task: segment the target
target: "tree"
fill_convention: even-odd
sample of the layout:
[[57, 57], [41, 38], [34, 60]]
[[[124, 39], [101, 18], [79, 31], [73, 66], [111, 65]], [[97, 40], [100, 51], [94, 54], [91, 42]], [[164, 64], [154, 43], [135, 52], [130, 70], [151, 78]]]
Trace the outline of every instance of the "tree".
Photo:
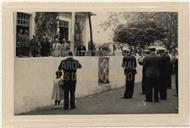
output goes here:
[[[166, 48], [170, 50], [176, 47], [177, 47], [178, 37], [177, 31], [178, 29], [178, 16], [177, 12], [113, 12], [108, 14], [110, 15], [106, 21], [101, 23], [100, 25], [106, 30], [111, 27], [113, 28], [114, 38], [113, 38], [115, 41], [118, 36], [121, 36], [117, 39], [123, 43], [127, 43], [125, 41], [123, 42], [122, 40], [128, 40], [128, 42], [131, 46], [132, 39], [134, 43], [141, 43], [138, 45], [143, 45], [147, 44], [145, 42], [150, 42], [155, 40], [152, 39], [159, 39], [163, 41]], [[155, 35], [159, 37], [155, 38], [155, 36], [151, 37], [145, 33], [150, 33], [151, 35], [157, 34], [159, 35]], [[157, 25], [155, 26], [151, 26], [148, 24]], [[133, 34], [137, 35], [139, 36], [133, 36]], [[128, 33], [128, 36], [124, 35]], [[142, 42], [140, 41], [144, 40], [144, 42]], [[121, 34], [122, 35], [117, 35], [117, 34]], [[159, 32], [163, 32], [163, 34], [161, 33]], [[117, 36], [114, 35], [116, 34]]]
[[57, 31], [57, 24], [58, 18], [57, 20], [58, 12], [38, 12], [37, 11], [35, 20], [36, 24], [35, 32], [36, 36], [36, 39], [40, 42], [42, 41], [43, 37], [48, 37], [52, 42], [57, 36], [58, 38]]
[[148, 45], [153, 42], [157, 40], [161, 40], [161, 39], [165, 38], [165, 30], [161, 27], [154, 21], [148, 20], [141, 20], [134, 22], [132, 22], [127, 25], [119, 25], [116, 29], [114, 33], [114, 41], [124, 43], [126, 43], [130, 45], [136, 46], [138, 45], [142, 47], [147, 44]]
[[89, 46], [90, 49], [88, 50], [94, 50], [93, 45], [93, 40], [92, 27], [91, 16], [91, 12], [89, 12], [88, 15], [89, 22], [90, 36], [90, 48]]

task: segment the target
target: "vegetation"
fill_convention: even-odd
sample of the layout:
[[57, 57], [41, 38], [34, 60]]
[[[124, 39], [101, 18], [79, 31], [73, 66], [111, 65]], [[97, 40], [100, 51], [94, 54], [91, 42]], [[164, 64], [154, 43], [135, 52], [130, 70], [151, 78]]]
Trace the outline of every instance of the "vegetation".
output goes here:
[[36, 37], [38, 41], [42, 41], [43, 37], [47, 37], [51, 40], [49, 41], [53, 41], [56, 37], [58, 37], [57, 33], [57, 29], [58, 17], [57, 19], [58, 15], [58, 12], [37, 12], [36, 15], [36, 20], [35, 18], [36, 25], [35, 32], [36, 30], [35, 34], [36, 32]]
[[[113, 40], [117, 42], [124, 43], [126, 43], [130, 45], [144, 47], [144, 45], [148, 45], [158, 40], [162, 41], [167, 49], [170, 50], [177, 47], [178, 38], [177, 40], [178, 34], [177, 32], [178, 28], [178, 16], [177, 12], [123, 12], [117, 13], [113, 12], [115, 13], [110, 13], [110, 15], [106, 21], [101, 24], [101, 25], [104, 29], [105, 30], [112, 26], [113, 30]], [[121, 22], [122, 19], [125, 22]]]

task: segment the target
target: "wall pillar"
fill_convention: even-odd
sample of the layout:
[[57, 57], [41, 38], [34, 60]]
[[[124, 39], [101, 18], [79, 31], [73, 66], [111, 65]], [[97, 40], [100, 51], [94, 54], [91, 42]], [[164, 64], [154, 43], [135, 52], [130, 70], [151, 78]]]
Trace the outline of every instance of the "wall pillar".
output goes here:
[[71, 50], [73, 53], [74, 54], [75, 54], [74, 45], [75, 42], [74, 42], [75, 28], [75, 12], [72, 12], [72, 15], [71, 28], [72, 26], [71, 31]]
[[35, 35], [35, 20], [36, 14], [34, 13], [32, 13], [30, 17], [30, 21], [29, 30], [29, 39], [32, 39], [32, 36]]

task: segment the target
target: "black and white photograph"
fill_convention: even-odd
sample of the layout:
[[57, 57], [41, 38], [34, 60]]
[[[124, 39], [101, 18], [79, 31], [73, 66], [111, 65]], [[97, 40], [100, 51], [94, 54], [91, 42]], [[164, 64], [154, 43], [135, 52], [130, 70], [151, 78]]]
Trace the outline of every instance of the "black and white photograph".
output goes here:
[[14, 20], [16, 27], [15, 42], [16, 46], [14, 98], [15, 102], [14, 111], [15, 115], [46, 115], [55, 114], [53, 115], [66, 114], [145, 114], [178, 113], [178, 12], [14, 12]]
[[25, 123], [50, 123], [59, 126], [77, 126], [89, 126], [90, 122], [94, 122], [92, 125], [102, 126], [142, 126], [162, 126], [171, 124], [171, 126], [181, 125], [187, 123], [188, 93], [188, 35], [187, 31], [188, 25], [187, 21], [187, 8], [186, 4], [159, 3], [155, 4], [151, 3], [147, 4], [102, 4], [95, 3], [71, 4], [39, 4], [34, 3], [30, 5], [22, 4], [17, 4], [6, 4], [4, 11], [3, 29], [4, 45], [4, 78], [4, 113], [7, 123], [13, 124], [18, 122]]

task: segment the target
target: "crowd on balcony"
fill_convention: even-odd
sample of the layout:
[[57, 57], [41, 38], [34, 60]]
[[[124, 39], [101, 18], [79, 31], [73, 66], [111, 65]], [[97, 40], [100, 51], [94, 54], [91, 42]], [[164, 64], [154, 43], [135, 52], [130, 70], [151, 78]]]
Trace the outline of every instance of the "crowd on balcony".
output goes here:
[[[29, 40], [29, 35], [27, 30], [23, 31], [22, 29], [18, 32], [17, 36], [16, 47], [16, 56], [19, 57], [46, 57], [50, 56], [57, 57], [61, 57], [68, 56], [69, 51], [71, 51], [71, 41], [66, 41], [66, 40], [64, 37], [61, 42], [59, 38], [55, 38], [54, 41], [50, 41], [50, 40], [48, 37], [44, 36], [41, 41], [38, 41], [35, 35], [34, 34], [31, 40]], [[90, 54], [87, 54], [87, 50], [82, 41], [81, 42], [80, 41], [76, 47], [75, 46], [74, 52], [76, 56], [85, 56]]]

